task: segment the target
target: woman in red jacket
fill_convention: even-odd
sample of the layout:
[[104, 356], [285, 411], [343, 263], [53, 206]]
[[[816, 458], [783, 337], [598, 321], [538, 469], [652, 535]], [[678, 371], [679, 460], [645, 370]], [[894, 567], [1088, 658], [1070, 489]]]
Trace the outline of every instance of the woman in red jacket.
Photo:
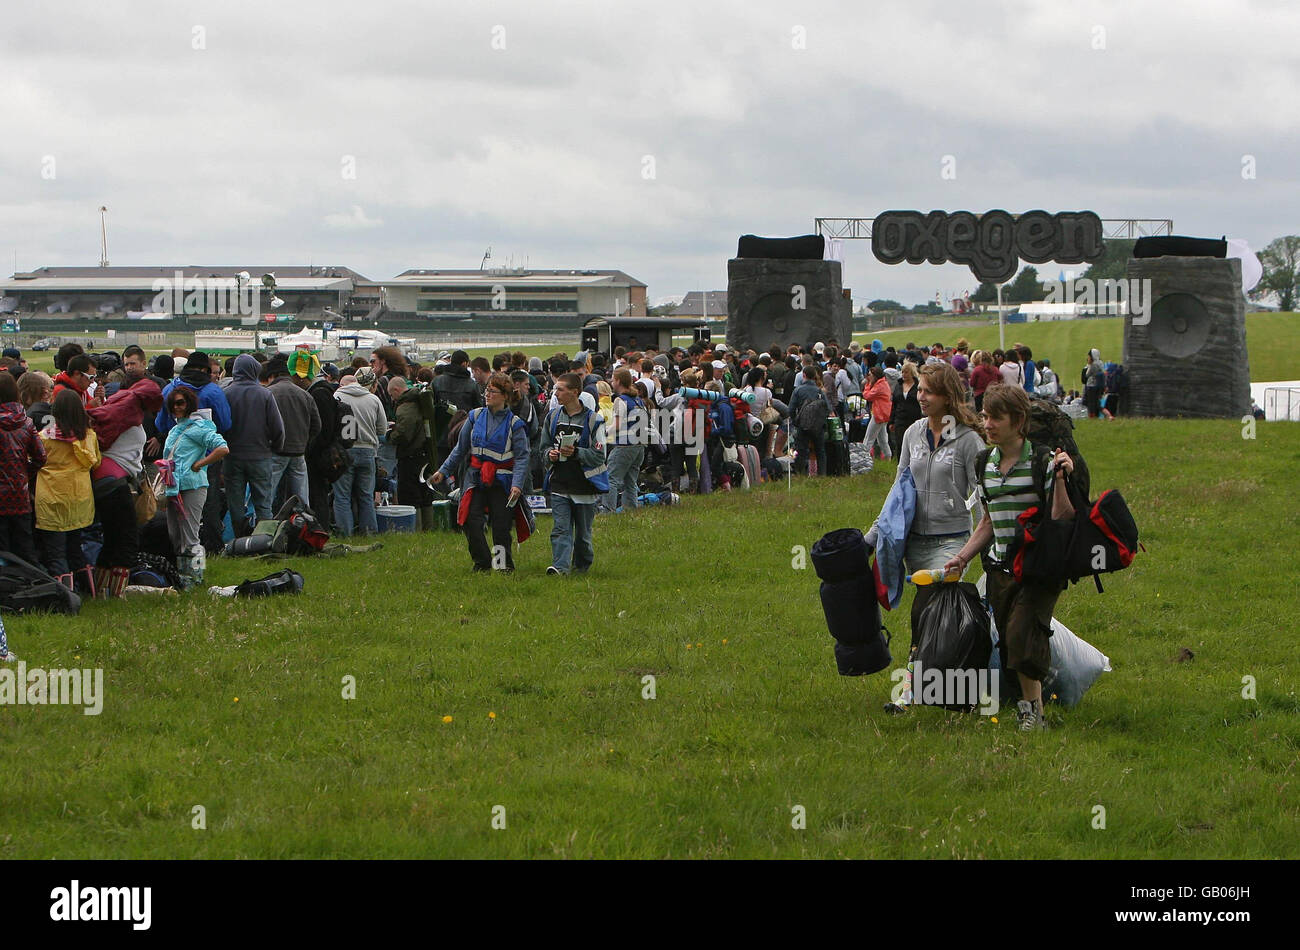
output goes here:
[[995, 366], [992, 355], [986, 351], [978, 350], [970, 357], [975, 367], [971, 370], [969, 382], [974, 396], [976, 413], [982, 411], [982, 407], [984, 392], [990, 384], [1001, 382], [1001, 375]]
[[892, 391], [881, 364], [877, 364], [870, 369], [868, 378], [864, 384], [863, 395], [870, 407], [871, 415], [864, 443], [868, 448], [870, 465], [875, 465], [870, 451], [878, 446], [881, 459], [887, 459], [892, 457], [888, 439], [888, 426], [893, 410]]

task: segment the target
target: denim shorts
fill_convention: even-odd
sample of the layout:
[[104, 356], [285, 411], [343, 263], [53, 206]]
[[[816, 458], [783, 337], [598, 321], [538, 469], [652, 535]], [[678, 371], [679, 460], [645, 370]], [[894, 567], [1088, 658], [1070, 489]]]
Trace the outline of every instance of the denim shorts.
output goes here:
[[950, 559], [959, 553], [970, 537], [969, 532], [960, 534], [936, 536], [909, 534], [907, 538], [904, 553], [905, 564], [909, 573], [925, 570], [939, 570]]

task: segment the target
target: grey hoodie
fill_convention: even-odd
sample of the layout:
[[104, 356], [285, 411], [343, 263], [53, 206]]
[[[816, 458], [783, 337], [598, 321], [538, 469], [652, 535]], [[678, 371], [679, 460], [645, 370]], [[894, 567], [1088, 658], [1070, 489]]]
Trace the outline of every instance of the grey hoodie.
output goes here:
[[234, 362], [231, 385], [224, 390], [231, 412], [232, 423], [230, 431], [225, 434], [232, 461], [244, 461], [266, 459], [283, 448], [285, 432], [282, 418], [273, 395], [257, 381], [261, 365], [251, 356], [242, 353]]
[[[942, 535], [969, 532], [972, 527], [972, 517], [967, 504], [976, 491], [978, 479], [975, 469], [975, 457], [986, 447], [983, 438], [963, 424], [956, 424], [953, 439], [944, 439], [935, 451], [931, 451], [926, 435], [928, 420], [923, 417], [908, 427], [903, 436], [899, 456], [898, 477], [906, 469], [910, 468], [916, 488], [916, 510], [908, 533], [918, 535]], [[875, 523], [867, 536], [874, 545]]]
[[356, 432], [352, 447], [377, 449], [378, 445], [387, 435], [387, 417], [382, 403], [379, 397], [357, 383], [339, 387], [335, 394], [336, 399], [347, 404], [352, 410]]

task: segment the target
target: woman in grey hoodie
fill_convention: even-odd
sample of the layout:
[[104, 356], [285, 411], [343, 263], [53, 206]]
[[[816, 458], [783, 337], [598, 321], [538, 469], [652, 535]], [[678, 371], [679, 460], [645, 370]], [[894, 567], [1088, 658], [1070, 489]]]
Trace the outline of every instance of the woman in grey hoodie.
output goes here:
[[[904, 549], [904, 562], [908, 573], [940, 569], [960, 551], [972, 533], [971, 510], [977, 502], [976, 456], [985, 448], [982, 425], [966, 400], [959, 373], [948, 364], [941, 361], [921, 367], [918, 399], [924, 416], [905, 430], [898, 459], [898, 479], [906, 469], [911, 471], [916, 491], [916, 505]], [[886, 703], [887, 712], [903, 713], [909, 700], [906, 696], [901, 704]], [[878, 529], [874, 523], [866, 536], [869, 544], [874, 548]], [[919, 589], [917, 597], [923, 604], [925, 596]], [[913, 602], [913, 617], [917, 615], [917, 602]]]

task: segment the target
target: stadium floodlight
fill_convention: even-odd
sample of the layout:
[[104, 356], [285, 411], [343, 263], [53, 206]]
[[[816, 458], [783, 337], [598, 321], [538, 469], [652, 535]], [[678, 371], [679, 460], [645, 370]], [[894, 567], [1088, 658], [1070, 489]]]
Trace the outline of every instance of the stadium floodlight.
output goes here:
[[278, 308], [284, 304], [283, 300], [277, 296], [273, 296], [270, 303], [273, 308]]
[[245, 270], [238, 273], [237, 276], [241, 281], [251, 281], [251, 276], [249, 272]]
[[276, 285], [276, 280], [273, 273], [269, 273], [262, 275], [261, 279], [264, 289], [274, 292]]

